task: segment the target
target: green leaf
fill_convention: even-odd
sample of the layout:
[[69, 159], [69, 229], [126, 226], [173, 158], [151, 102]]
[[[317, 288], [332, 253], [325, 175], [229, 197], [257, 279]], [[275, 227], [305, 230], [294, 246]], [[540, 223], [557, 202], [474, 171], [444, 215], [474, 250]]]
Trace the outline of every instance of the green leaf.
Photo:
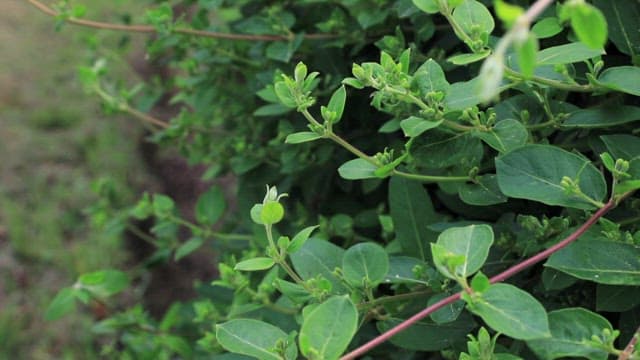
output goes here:
[[216, 325], [216, 339], [221, 346], [228, 351], [235, 353], [251, 356], [261, 360], [282, 360], [282, 357], [274, 351], [278, 342], [287, 340], [287, 334], [279, 328], [270, 324], [261, 321], [250, 319], [235, 319], [222, 324]]
[[338, 123], [342, 117], [345, 105], [346, 97], [346, 90], [344, 84], [334, 92], [328, 104], [327, 108], [331, 111], [336, 113], [334, 123]]
[[467, 53], [455, 55], [448, 58], [447, 57], [447, 61], [455, 65], [461, 66], [476, 62], [486, 58], [491, 54], [491, 50], [487, 50], [476, 52], [478, 53]]
[[170, 214], [173, 210], [175, 206], [173, 200], [169, 197], [165, 195], [159, 194], [153, 194], [153, 207], [154, 215], [161, 218], [166, 216]]
[[494, 30], [495, 25], [493, 17], [487, 8], [481, 3], [475, 0], [465, 0], [453, 10], [453, 17], [458, 23], [464, 32], [469, 35], [475, 32], [485, 33], [489, 34]]
[[438, 0], [413, 0], [413, 4], [418, 8], [423, 11], [430, 14], [434, 14], [439, 12], [440, 11], [438, 3]]
[[480, 87], [480, 78], [477, 77], [473, 79], [465, 82], [456, 82], [452, 84], [445, 98], [445, 102], [449, 111], [454, 110], [463, 110], [478, 104], [482, 102], [479, 92]]
[[358, 288], [366, 287], [373, 288], [382, 282], [389, 269], [389, 260], [386, 252], [382, 247], [374, 243], [367, 242], [354, 245], [345, 252], [342, 260], [343, 264], [342, 268], [344, 279], [351, 285]]
[[559, 310], [553, 311], [548, 314], [551, 337], [543, 339], [535, 339], [527, 341], [527, 345], [542, 359], [573, 358], [586, 358], [592, 360], [604, 360], [608, 358], [607, 352], [593, 343], [591, 340], [593, 336], [601, 337], [603, 328], [613, 331], [612, 326], [606, 319], [599, 315], [582, 308], [568, 308]]
[[366, 160], [358, 158], [346, 162], [339, 167], [338, 171], [341, 177], [348, 180], [354, 180], [371, 178], [375, 178], [379, 177], [375, 174], [376, 166]]
[[635, 121], [640, 120], [640, 107], [624, 105], [619, 105], [615, 106], [602, 106], [580, 110], [571, 113], [562, 124], [562, 128], [596, 128], [613, 126]]
[[250, 216], [253, 222], [257, 224], [262, 225], [263, 223], [261, 219], [261, 215], [263, 207], [263, 205], [261, 204], [256, 204], [251, 208], [250, 212]]
[[[460, 277], [467, 278], [480, 269], [486, 260], [494, 238], [493, 232], [490, 226], [486, 225], [470, 225], [465, 227], [455, 227], [447, 229], [439, 235], [436, 244], [442, 247], [451, 253], [457, 256], [464, 256], [465, 262], [455, 268], [455, 274], [451, 274], [445, 263], [433, 251], [432, 253], [434, 264], [439, 271], [444, 275], [452, 279], [456, 279]], [[432, 243], [432, 252], [434, 245]]]
[[[416, 351], [437, 351], [452, 347], [455, 343], [464, 344], [465, 336], [476, 327], [472, 317], [468, 313], [462, 312], [456, 321], [440, 324], [435, 323], [427, 320], [422, 320], [415, 323], [390, 339], [391, 343], [404, 349]], [[384, 332], [396, 326], [406, 319], [393, 317], [377, 323], [379, 331]]]
[[266, 48], [266, 54], [267, 58], [283, 62], [288, 63], [295, 52], [301, 44], [304, 36], [298, 35], [291, 41], [283, 41], [271, 42]]
[[315, 226], [310, 226], [305, 228], [296, 234], [293, 238], [287, 249], [287, 253], [293, 253], [299, 250], [304, 244], [308, 239], [312, 232], [320, 226], [317, 225]]
[[571, 43], [547, 48], [537, 53], [537, 65], [555, 65], [580, 62], [602, 55], [604, 53], [602, 49], [593, 49], [586, 45], [580, 42]]
[[358, 313], [356, 307], [347, 296], [335, 296], [320, 304], [309, 313], [305, 315], [299, 336], [299, 342], [301, 353], [308, 358], [313, 357], [318, 359], [337, 360], [341, 354], [345, 351], [356, 331], [358, 324]]
[[344, 293], [346, 290], [340, 279], [333, 273], [334, 269], [341, 267], [343, 255], [345, 250], [327, 241], [312, 237], [306, 241], [300, 249], [294, 253], [290, 254], [291, 261], [295, 270], [303, 280], [308, 280], [316, 277], [320, 275], [332, 283], [332, 293], [337, 294]]
[[253, 112], [253, 115], [258, 116], [264, 116], [262, 117], [271, 116], [282, 115], [287, 113], [291, 111], [291, 108], [279, 103], [275, 104], [270, 104], [264, 105], [260, 107]]
[[[441, 308], [430, 315], [431, 320], [438, 324], [443, 324], [451, 322], [457, 319], [464, 308], [464, 301], [458, 300], [446, 306]], [[427, 306], [430, 306], [451, 295], [446, 293], [441, 293], [431, 297], [427, 302]]]
[[105, 297], [113, 295], [120, 292], [129, 286], [130, 280], [128, 275], [122, 271], [114, 270], [103, 270], [84, 274], [79, 277], [78, 282], [82, 287], [90, 291], [94, 295], [100, 297]]
[[553, 254], [546, 263], [545, 266], [553, 268], [578, 278], [602, 284], [617, 285], [640, 285], [640, 247], [630, 244], [601, 239], [587, 239], [583, 238], [571, 244], [565, 248]]
[[517, 55], [518, 64], [520, 71], [527, 79], [533, 76], [536, 65], [536, 55], [538, 51], [538, 41], [534, 34], [529, 33], [524, 41], [516, 43], [515, 47]]
[[640, 68], [632, 66], [621, 66], [617, 67], [611, 67], [602, 72], [598, 78], [598, 82], [599, 84], [614, 90], [627, 93], [636, 96], [640, 96]]
[[279, 81], [275, 83], [274, 88], [275, 93], [279, 101], [285, 106], [289, 108], [296, 108], [297, 104], [289, 87], [285, 81]]
[[184, 243], [176, 249], [174, 257], [174, 261], [178, 261], [184, 257], [187, 256], [197, 250], [203, 243], [204, 239], [200, 237], [193, 237]]
[[195, 209], [195, 213], [196, 219], [199, 223], [207, 225], [214, 225], [220, 218], [223, 214], [226, 208], [226, 202], [222, 190], [217, 186], [213, 186], [206, 192], [199, 197]]
[[322, 138], [322, 136], [314, 132], [299, 132], [288, 135], [285, 141], [285, 143], [292, 144], [296, 144], [313, 141]]
[[509, 27], [524, 13], [524, 9], [522, 7], [504, 2], [503, 0], [494, 0], [494, 7], [497, 17]]
[[489, 131], [474, 131], [473, 135], [479, 138], [493, 148], [497, 150], [501, 153], [506, 153], [525, 144], [529, 138], [529, 134], [525, 126], [519, 121], [512, 119], [506, 119], [496, 123]]
[[301, 304], [309, 300], [312, 296], [303, 286], [296, 283], [289, 282], [281, 279], [277, 278], [274, 282], [275, 287], [285, 296], [290, 299], [297, 304]]
[[458, 190], [458, 194], [461, 200], [470, 205], [487, 206], [506, 202], [507, 198], [500, 190], [497, 180], [497, 175], [492, 174], [480, 176], [474, 183], [466, 183], [461, 185]]
[[615, 312], [622, 312], [631, 310], [640, 304], [640, 287], [636, 286], [616, 286], [612, 285], [598, 284], [596, 291], [596, 311]]
[[418, 268], [424, 269], [427, 267], [425, 263], [414, 257], [404, 256], [391, 256], [389, 259], [389, 270], [384, 279], [384, 283], [396, 284], [397, 283], [410, 283], [428, 285], [426, 280], [418, 277], [414, 270]]
[[640, 3], [626, 0], [594, 0], [593, 4], [602, 11], [609, 26], [609, 38], [622, 53], [633, 56], [640, 54], [640, 32], [637, 30], [640, 29]]
[[545, 17], [540, 20], [533, 25], [530, 31], [539, 39], [543, 39], [547, 38], [552, 37], [562, 32], [563, 28], [559, 21], [556, 17]]
[[262, 207], [260, 214], [260, 219], [262, 223], [267, 224], [275, 224], [279, 222], [283, 219], [284, 215], [284, 207], [279, 202], [275, 201], [267, 201]]
[[495, 159], [499, 187], [502, 192], [509, 197], [528, 199], [541, 202], [550, 205], [562, 206], [581, 209], [592, 209], [596, 206], [586, 199], [573, 194], [568, 194], [561, 184], [562, 178], [566, 176], [574, 180], [579, 185], [581, 192], [595, 201], [602, 201], [607, 192], [605, 180], [600, 172], [585, 158], [553, 146], [545, 145], [525, 145]]
[[532, 296], [528, 293], [512, 285], [499, 283], [491, 286], [478, 297], [474, 297], [472, 303], [468, 303], [469, 309], [474, 313], [479, 316], [493, 329], [515, 339], [526, 340], [548, 337], [550, 336], [550, 331], [546, 312], [543, 306]]
[[389, 183], [389, 198], [390, 214], [393, 220], [397, 238], [405, 254], [416, 257], [424, 261], [430, 259], [430, 253], [428, 249], [428, 243], [436, 239], [436, 233], [428, 229], [428, 224], [436, 222], [441, 218], [435, 211], [429, 196], [420, 183], [398, 177], [392, 177]]
[[594, 49], [603, 49], [607, 39], [607, 22], [602, 12], [593, 6], [585, 2], [579, 2], [575, 5], [571, 6], [570, 18], [571, 26], [580, 41], [584, 43], [588, 46]]
[[420, 135], [426, 131], [430, 129], [438, 127], [444, 120], [442, 119], [438, 121], [431, 121], [415, 116], [411, 116], [405, 119], [400, 122], [400, 126], [407, 137], [416, 137]]
[[429, 92], [438, 91], [446, 92], [450, 86], [440, 65], [434, 59], [429, 59], [419, 67], [414, 74], [412, 85], [416, 87], [420, 92], [425, 97]]
[[419, 143], [414, 145], [411, 154], [414, 158], [415, 164], [426, 168], [435, 169], [440, 169], [452, 166], [467, 168], [478, 165], [484, 154], [482, 142], [477, 138], [468, 133], [462, 135], [439, 132], [434, 132]]
[[262, 257], [258, 257], [246, 260], [240, 262], [235, 265], [234, 270], [243, 271], [259, 271], [269, 269], [275, 264], [274, 260], [272, 258]]
[[72, 288], [62, 288], [56, 295], [48, 306], [44, 315], [44, 318], [49, 321], [57, 320], [75, 309], [76, 291]]

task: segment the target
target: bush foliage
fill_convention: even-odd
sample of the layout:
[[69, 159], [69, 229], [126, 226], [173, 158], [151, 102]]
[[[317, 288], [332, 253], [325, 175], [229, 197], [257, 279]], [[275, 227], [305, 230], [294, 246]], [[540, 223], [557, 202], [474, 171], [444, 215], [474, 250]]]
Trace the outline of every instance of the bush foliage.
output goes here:
[[[175, 13], [167, 1], [159, 1], [144, 14], [145, 25], [117, 25], [84, 20], [82, 7], [63, 4], [54, 9], [40, 6], [63, 23], [154, 34], [145, 45], [148, 57], [171, 68], [171, 76], [128, 87], [108, 76], [108, 63], [101, 59], [79, 71], [86, 89], [102, 98], [107, 110], [125, 112], [149, 125], [151, 141], [179, 149], [188, 162], [207, 166], [206, 179], [232, 173], [236, 180], [237, 210], [220, 221], [227, 208], [222, 189], [213, 186], [198, 199], [193, 220], [181, 214], [171, 197], [147, 193], [131, 208], [93, 207], [92, 215], [124, 228], [134, 220], [153, 219], [150, 240], [155, 247], [154, 261], [178, 261], [202, 247], [214, 248], [220, 276], [197, 284], [198, 298], [171, 306], [161, 319], [152, 319], [139, 304], [127, 309], [116, 308], [93, 328], [105, 340], [104, 355], [128, 358], [175, 358], [266, 359], [352, 359], [361, 356], [378, 359], [410, 359], [436, 356], [465, 359], [560, 358], [639, 358], [633, 338], [640, 321], [640, 203], [633, 192], [640, 187], [640, 138], [635, 127], [640, 117], [640, 3], [621, 0], [514, 1], [440, 0], [240, 1], [202, 0], [182, 2], [188, 13]], [[59, 318], [79, 303], [115, 301], [130, 285], [133, 272], [111, 269], [82, 275], [74, 285], [61, 290], [46, 312], [50, 319]], [[145, 112], [168, 93], [181, 112], [169, 121], [152, 117]], [[188, 229], [190, 237], [181, 241], [179, 230]]]

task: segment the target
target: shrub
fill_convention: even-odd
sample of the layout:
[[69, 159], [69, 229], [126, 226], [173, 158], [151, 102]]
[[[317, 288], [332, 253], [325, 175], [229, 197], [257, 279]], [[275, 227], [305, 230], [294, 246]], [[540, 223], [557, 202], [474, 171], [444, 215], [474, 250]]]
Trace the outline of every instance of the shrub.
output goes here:
[[[104, 352], [132, 358], [197, 358], [219, 353], [221, 359], [257, 358], [262, 359], [353, 359], [366, 353], [373, 358], [416, 358], [435, 351], [443, 357], [467, 359], [584, 357], [592, 359], [639, 357], [634, 347], [640, 300], [640, 237], [635, 190], [640, 187], [640, 139], [634, 125], [640, 118], [639, 15], [637, 2], [569, 0], [550, 8], [552, 1], [507, 3], [470, 0], [328, 1], [268, 2], [186, 1], [189, 15], [174, 14], [167, 2], [160, 2], [146, 13], [147, 26], [105, 24], [85, 21], [77, 7], [42, 8], [67, 23], [155, 34], [146, 45], [149, 56], [171, 66], [172, 77], [126, 89], [109, 81], [104, 61], [80, 70], [86, 88], [104, 99], [108, 109], [127, 112], [152, 127], [151, 141], [178, 148], [191, 163], [207, 165], [209, 178], [231, 172], [237, 178], [237, 212], [213, 230], [227, 207], [221, 189], [213, 187], [198, 199], [193, 220], [181, 215], [170, 197], [159, 194], [145, 195], [136, 205], [112, 215], [121, 221], [154, 218], [152, 237], [157, 259], [175, 261], [206, 245], [216, 249], [220, 277], [197, 284], [199, 297], [186, 303], [175, 303], [161, 319], [151, 319], [141, 306], [114, 312], [93, 329], [114, 341]], [[107, 301], [130, 284], [123, 271], [107, 270], [81, 276], [76, 284], [61, 291], [47, 311], [53, 320], [71, 309], [76, 302]], [[143, 112], [167, 92], [182, 111], [169, 122], [154, 118]], [[181, 227], [189, 230], [192, 237], [181, 243], [176, 234]]]

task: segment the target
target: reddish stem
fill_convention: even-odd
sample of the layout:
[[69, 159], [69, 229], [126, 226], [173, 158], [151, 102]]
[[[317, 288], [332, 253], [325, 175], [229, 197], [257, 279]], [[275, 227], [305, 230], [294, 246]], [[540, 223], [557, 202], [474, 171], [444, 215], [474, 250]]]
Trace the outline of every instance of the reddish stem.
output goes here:
[[[567, 237], [555, 245], [514, 266], [495, 276], [490, 279], [491, 283], [500, 282], [541, 261], [547, 258], [552, 254], [565, 247], [577, 239], [610, 210], [616, 206], [615, 200], [611, 200], [599, 209], [584, 223], [575, 231]], [[340, 358], [342, 360], [352, 360], [366, 353], [412, 325], [436, 311], [460, 299], [462, 293], [457, 293], [441, 300], [417, 313], [396, 326], [383, 333], [349, 353]]]
[[631, 358], [635, 350], [636, 345], [640, 336], [640, 327], [638, 327], [638, 328], [625, 348], [623, 352], [619, 355], [618, 360], [627, 360]]

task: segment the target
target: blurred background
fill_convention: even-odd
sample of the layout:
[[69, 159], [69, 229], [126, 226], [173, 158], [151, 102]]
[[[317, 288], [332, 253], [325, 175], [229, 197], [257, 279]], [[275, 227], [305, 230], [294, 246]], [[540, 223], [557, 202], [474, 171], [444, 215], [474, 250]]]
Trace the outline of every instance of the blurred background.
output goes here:
[[[66, 26], [56, 27], [56, 20], [38, 11], [25, 0], [2, 0], [0, 4], [0, 359], [89, 359], [98, 357], [88, 328], [100, 309], [84, 309], [54, 322], [45, 322], [42, 313], [59, 288], [72, 285], [79, 274], [97, 269], [122, 266], [128, 260], [120, 236], [94, 230], [94, 224], [102, 220], [88, 216], [91, 207], [99, 206], [97, 192], [114, 190], [115, 202], [131, 203], [138, 192], [152, 181], [140, 161], [139, 140], [143, 134], [137, 121], [123, 117], [103, 115], [97, 98], [85, 94], [76, 76], [77, 66], [90, 65], [91, 44], [109, 43], [111, 51], [121, 53], [135, 46], [123, 34]], [[136, 9], [129, 1], [108, 1], [86, 0], [87, 17], [114, 21], [124, 16], [125, 4], [128, 12]], [[127, 63], [109, 64], [127, 78], [132, 76]], [[119, 58], [115, 52], [110, 58]]]

